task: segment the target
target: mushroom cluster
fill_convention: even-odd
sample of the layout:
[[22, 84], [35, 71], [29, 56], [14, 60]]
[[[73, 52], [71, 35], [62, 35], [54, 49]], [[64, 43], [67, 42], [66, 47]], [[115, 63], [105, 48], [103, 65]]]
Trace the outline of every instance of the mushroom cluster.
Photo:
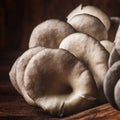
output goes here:
[[[41, 107], [43, 110], [48, 112], [52, 115], [60, 116], [64, 116], [79, 112], [85, 110], [94, 106], [100, 104], [107, 102], [107, 100], [104, 93], [104, 89], [109, 92], [109, 88], [107, 89], [109, 82], [108, 77], [105, 79], [108, 68], [108, 61], [110, 65], [120, 58], [120, 55], [115, 51], [119, 49], [119, 46], [117, 47], [118, 41], [117, 39], [115, 43], [115, 48], [116, 48], [113, 52], [114, 44], [113, 40], [109, 40], [109, 35], [112, 32], [108, 32], [112, 29], [111, 23], [113, 19], [117, 25], [119, 21], [116, 17], [110, 18], [100, 9], [94, 6], [84, 6], [80, 5], [72, 11], [67, 17], [67, 22], [55, 19], [50, 19], [43, 22], [38, 25], [32, 32], [29, 42], [29, 49], [19, 56], [13, 65], [9, 73], [10, 78], [11, 82], [14, 87], [24, 98], [27, 103], [31, 105]], [[116, 89], [115, 95], [118, 96], [118, 89]], [[117, 56], [114, 60], [112, 56]], [[109, 53], [111, 59], [109, 61]], [[116, 66], [119, 68], [120, 64]], [[119, 102], [120, 100], [117, 96], [118, 101]], [[103, 84], [105, 85], [103, 89]]]
[[120, 92], [119, 94], [120, 90], [120, 25], [119, 25], [117, 33], [115, 39], [115, 46], [113, 48], [111, 54], [110, 52], [109, 63], [108, 61], [109, 68], [105, 76], [104, 85], [104, 89], [105, 95], [109, 103], [115, 108], [119, 110], [120, 110]]

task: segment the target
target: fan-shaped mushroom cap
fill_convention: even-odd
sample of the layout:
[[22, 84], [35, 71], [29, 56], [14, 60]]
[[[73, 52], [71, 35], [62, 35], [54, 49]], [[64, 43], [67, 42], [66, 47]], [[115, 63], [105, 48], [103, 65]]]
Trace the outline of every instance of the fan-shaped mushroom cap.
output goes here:
[[46, 47], [49, 48], [58, 48], [60, 43], [62, 40], [63, 39], [70, 34], [75, 32], [75, 31], [72, 27], [72, 26], [65, 22], [55, 19], [51, 19], [47, 20], [43, 22], [36, 27], [34, 29], [32, 32], [29, 43], [29, 48], [40, 46]]
[[79, 14], [74, 16], [68, 21], [69, 25], [70, 23], [76, 31], [88, 34], [96, 39], [100, 41], [100, 40], [107, 39], [108, 37], [107, 31], [105, 27], [101, 21], [96, 17], [88, 14]]
[[72, 10], [72, 13], [71, 11], [67, 17], [67, 21], [68, 23], [70, 19], [71, 20], [73, 16], [80, 14], [83, 7], [81, 3], [80, 5], [76, 7], [76, 8]]
[[114, 43], [108, 40], [104, 40], [100, 41], [100, 42], [105, 49], [110, 53], [112, 50], [114, 46]]
[[[120, 96], [115, 96], [118, 95], [118, 91], [120, 86], [119, 87], [119, 83], [116, 83], [119, 81], [120, 77], [120, 61], [118, 61], [114, 63], [108, 70], [106, 75], [105, 76], [104, 85], [104, 89], [105, 95], [108, 101], [113, 107], [118, 108], [117, 105], [118, 103], [119, 106], [119, 102], [120, 101], [119, 97]], [[117, 100], [117, 103], [116, 105], [116, 102]], [[115, 102], [115, 98], [116, 100]], [[118, 102], [118, 99], [119, 99], [119, 100]]]
[[16, 61], [14, 63], [9, 73], [10, 80], [13, 86], [18, 92], [19, 93], [21, 94], [21, 90], [20, 90], [16, 80], [16, 68], [19, 58], [19, 56]]
[[27, 65], [29, 61], [35, 54], [44, 49], [43, 47], [35, 47], [37, 48], [32, 48], [27, 50], [27, 51], [22, 54], [18, 61], [18, 64], [16, 66], [16, 78], [17, 84], [22, 93], [23, 96], [26, 101], [27, 102], [32, 105], [35, 105], [34, 101], [30, 98], [25, 89], [24, 84], [24, 79], [23, 81], [24, 77], [24, 73]]
[[60, 49], [45, 49], [38, 53], [34, 56], [32, 58], [28, 64], [25, 71], [24, 78], [25, 87], [29, 95], [35, 102], [35, 103], [46, 111], [50, 112], [52, 114], [60, 116], [71, 114], [92, 107], [95, 102], [97, 93], [97, 89], [94, 81], [90, 73], [86, 67], [74, 56], [67, 51]]
[[104, 24], [106, 29], [109, 30], [110, 26], [110, 20], [106, 13], [102, 11], [102, 10], [97, 7], [88, 5], [89, 6], [84, 6], [84, 8], [81, 4], [71, 12], [67, 17], [68, 21], [74, 16], [78, 14], [83, 14], [84, 13], [92, 15], [96, 17], [101, 20], [103, 24]]
[[105, 49], [99, 42], [88, 35], [87, 34], [79, 33], [75, 33], [73, 34], [72, 34], [67, 37], [61, 42], [60, 47], [61, 48], [65, 49], [70, 52], [78, 58], [78, 59], [83, 61], [87, 65], [93, 76], [97, 85], [99, 92], [99, 99], [101, 102], [105, 102], [105, 99], [103, 91], [103, 83], [104, 77], [108, 69], [108, 65], [107, 67], [108, 62], [108, 58], [109, 54]]

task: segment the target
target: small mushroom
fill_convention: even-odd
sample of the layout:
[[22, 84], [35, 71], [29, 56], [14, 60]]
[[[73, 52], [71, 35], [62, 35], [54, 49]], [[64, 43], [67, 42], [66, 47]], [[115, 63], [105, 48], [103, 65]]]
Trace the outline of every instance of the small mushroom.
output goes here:
[[26, 90], [29, 96], [34, 100], [37, 105], [46, 111], [48, 111], [50, 114], [59, 116], [63, 116], [71, 114], [87, 109], [91, 107], [95, 104], [97, 93], [97, 89], [94, 81], [87, 67], [85, 67], [83, 63], [79, 61], [76, 57], [68, 52], [68, 51], [60, 49], [50, 49], [46, 48], [38, 53], [34, 56], [32, 58], [29, 62], [25, 70], [24, 77], [24, 82]]
[[120, 78], [120, 60], [116, 62], [108, 69], [106, 76], [105, 74], [104, 85], [104, 92], [106, 97], [108, 101], [114, 108], [118, 109], [118, 105], [120, 109], [120, 103], [119, 105], [120, 99], [118, 98], [120, 98], [119, 94], [120, 90], [119, 92], [120, 88], [119, 90], [120, 85], [119, 87], [120, 84], [118, 82]]
[[97, 17], [87, 14], [78, 14], [74, 16], [67, 22], [72, 25], [72, 26], [76, 31], [88, 34], [93, 37], [97, 40], [99, 41], [105, 39], [109, 38], [108, 37], [108, 34], [106, 29], [104, 25]]
[[43, 22], [37, 26], [36, 26], [32, 32], [29, 43], [29, 48], [40, 46], [50, 48], [58, 48], [60, 43], [62, 40], [63, 39], [70, 34], [75, 32], [75, 31], [72, 27], [72, 26], [65, 22], [55, 19], [50, 19], [48, 20], [47, 20]]
[[99, 99], [101, 103], [104, 103], [106, 101], [105, 98], [103, 90], [103, 83], [104, 77], [108, 69], [108, 58], [109, 54], [106, 50], [98, 41], [86, 34], [82, 33], [75, 33], [70, 35], [63, 40], [60, 45], [60, 48], [64, 49], [70, 52], [78, 58], [78, 59], [83, 61], [88, 67], [92, 74], [96, 83], [99, 93]]
[[107, 31], [109, 30], [110, 26], [110, 20], [106, 13], [102, 11], [102, 10], [97, 7], [89, 5], [88, 6], [84, 6], [84, 8], [81, 4], [71, 12], [67, 17], [67, 19], [68, 23], [70, 19], [71, 20], [72, 17], [78, 14], [84, 14], [84, 13], [92, 15], [96, 17], [101, 20], [101, 21], [104, 25]]
[[110, 53], [112, 50], [114, 46], [114, 43], [108, 40], [101, 40], [100, 42], [106, 50]]

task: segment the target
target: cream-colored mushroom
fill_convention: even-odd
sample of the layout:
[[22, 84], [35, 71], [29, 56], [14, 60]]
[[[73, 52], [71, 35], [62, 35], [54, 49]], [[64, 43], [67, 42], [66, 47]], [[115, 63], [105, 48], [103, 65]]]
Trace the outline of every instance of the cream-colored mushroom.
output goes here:
[[17, 83], [16, 78], [16, 66], [18, 62], [19, 58], [19, 56], [14, 63], [9, 73], [10, 80], [13, 86], [17, 91], [19, 94], [22, 94], [20, 89]]
[[67, 37], [61, 42], [60, 47], [61, 48], [68, 50], [70, 52], [78, 58], [78, 59], [83, 61], [87, 65], [93, 76], [97, 85], [97, 86], [99, 93], [99, 98], [100, 102], [105, 102], [105, 98], [103, 90], [103, 83], [104, 77], [108, 69], [108, 58], [109, 54], [105, 49], [99, 42], [88, 35], [83, 33], [76, 33], [72, 34]]
[[32, 32], [29, 43], [29, 48], [40, 46], [50, 48], [58, 48], [60, 43], [62, 40], [63, 39], [70, 34], [75, 32], [75, 31], [72, 27], [72, 26], [67, 23], [66, 22], [55, 19], [51, 19], [47, 20], [43, 22], [37, 26], [36, 26]]
[[84, 65], [83, 63], [79, 61], [76, 57], [68, 52], [68, 51], [60, 49], [48, 49], [48, 48], [41, 51], [34, 56], [32, 58], [28, 64], [25, 71], [24, 76], [24, 81], [26, 90], [29, 95], [35, 102], [35, 103], [46, 111], [53, 115], [62, 116], [72, 114], [91, 107], [95, 104], [97, 94], [97, 90], [96, 85], [88, 69]]
[[84, 14], [84, 13], [92, 15], [96, 17], [102, 21], [102, 22], [105, 26], [105, 27], [107, 30], [108, 31], [110, 27], [110, 20], [107, 14], [97, 7], [89, 5], [88, 6], [84, 6], [84, 8], [81, 4], [71, 12], [67, 17], [67, 19], [68, 23], [70, 19], [71, 20], [72, 17], [78, 14]]
[[27, 103], [32, 104], [30, 105], [35, 105], [34, 101], [30, 98], [25, 89], [24, 84], [24, 79], [23, 81], [24, 77], [24, 73], [27, 65], [29, 61], [35, 54], [44, 49], [43, 47], [35, 47], [37, 48], [32, 48], [27, 50], [27, 51], [22, 54], [17, 63], [16, 68], [16, 78], [17, 84], [19, 88], [20, 89], [23, 96]]
[[91, 15], [87, 14], [79, 14], [74, 16], [68, 21], [69, 25], [70, 23], [76, 31], [81, 32], [88, 34], [96, 39], [100, 41], [101, 40], [106, 39], [108, 38], [108, 34], [106, 29], [102, 22], [97, 18]]
[[100, 41], [100, 42], [106, 50], [110, 53], [112, 50], [114, 46], [114, 43], [108, 40], [104, 40]]

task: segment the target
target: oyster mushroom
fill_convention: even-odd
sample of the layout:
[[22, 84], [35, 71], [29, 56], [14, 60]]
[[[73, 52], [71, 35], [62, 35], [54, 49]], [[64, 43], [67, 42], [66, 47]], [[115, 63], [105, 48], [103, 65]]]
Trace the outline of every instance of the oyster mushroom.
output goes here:
[[97, 86], [99, 94], [99, 100], [102, 104], [103, 103], [106, 101], [103, 90], [103, 81], [106, 73], [108, 69], [108, 60], [109, 54], [106, 50], [98, 41], [86, 34], [82, 33], [75, 33], [70, 35], [63, 40], [60, 45], [60, 48], [64, 49], [70, 52], [74, 55], [80, 60], [84, 62], [91, 72], [93, 76]]

